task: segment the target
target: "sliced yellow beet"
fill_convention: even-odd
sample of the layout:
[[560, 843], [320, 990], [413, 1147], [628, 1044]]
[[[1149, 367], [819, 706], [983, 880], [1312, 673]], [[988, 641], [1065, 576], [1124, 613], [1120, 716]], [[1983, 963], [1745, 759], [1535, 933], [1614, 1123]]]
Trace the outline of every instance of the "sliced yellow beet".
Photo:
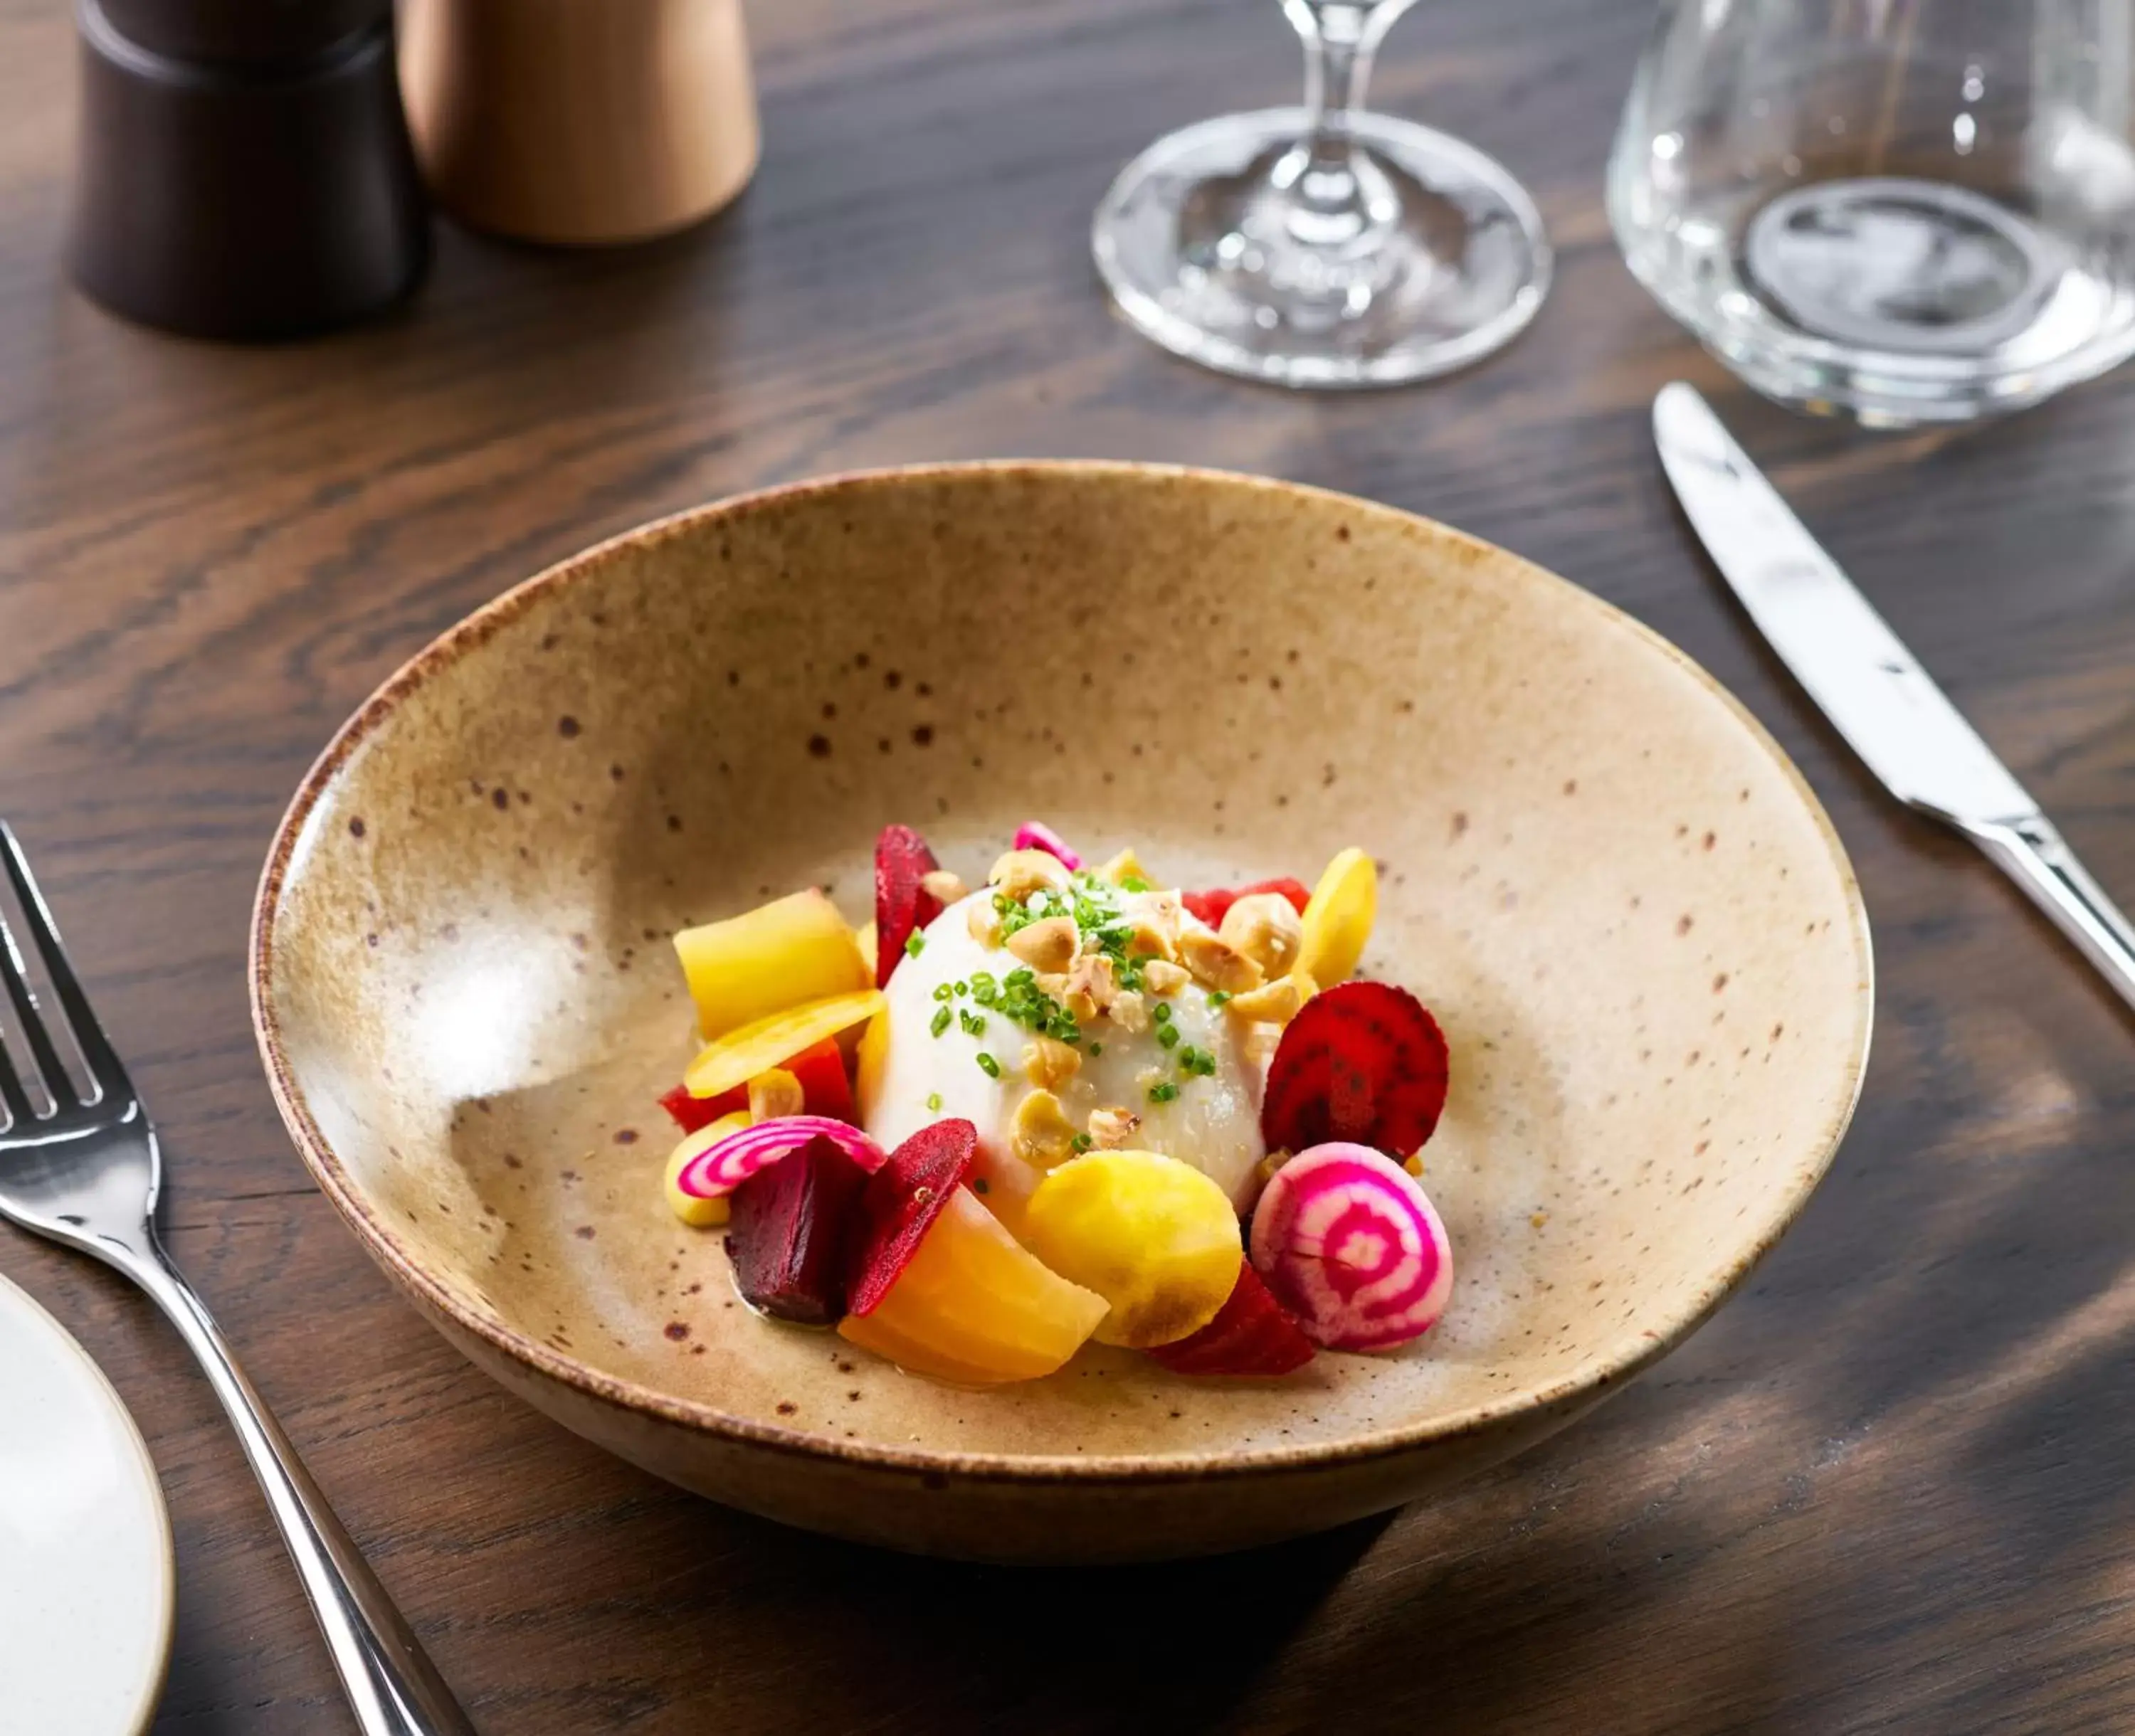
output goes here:
[[886, 1008], [877, 1013], [869, 1021], [859, 1041], [854, 1065], [854, 1097], [856, 1110], [863, 1125], [872, 1122], [879, 1100], [889, 1045], [890, 1024]]
[[1370, 936], [1376, 916], [1377, 868], [1372, 856], [1353, 846], [1339, 852], [1327, 866], [1311, 895], [1302, 918], [1303, 937], [1295, 967], [1322, 988], [1347, 980], [1354, 972]]
[[1024, 1215], [1029, 1249], [1052, 1270], [1105, 1298], [1110, 1310], [1093, 1335], [1101, 1342], [1145, 1349], [1188, 1337], [1215, 1318], [1235, 1287], [1242, 1255], [1238, 1218], [1223, 1190], [1201, 1171], [1147, 1150], [1089, 1152], [1052, 1170], [1034, 1194]]
[[714, 1227], [728, 1222], [730, 1202], [725, 1197], [704, 1199], [684, 1193], [677, 1184], [683, 1169], [700, 1155], [730, 1134], [752, 1124], [752, 1118], [747, 1111], [735, 1111], [682, 1137], [666, 1163], [662, 1191], [669, 1207], [681, 1221], [695, 1228]]
[[967, 1188], [959, 1187], [878, 1306], [867, 1316], [849, 1316], [837, 1328], [842, 1336], [911, 1370], [966, 1384], [989, 1384], [1042, 1377], [1065, 1365], [1106, 1313], [1106, 1300], [1048, 1269], [1006, 1231]]
[[729, 919], [680, 931], [673, 941], [697, 1009], [701, 1033], [709, 1042], [784, 1009], [871, 987], [874, 979], [850, 928], [825, 893], [811, 887]]
[[777, 1012], [728, 1032], [703, 1048], [685, 1076], [685, 1084], [693, 1096], [717, 1097], [776, 1067], [814, 1045], [873, 1018], [882, 1008], [884, 997], [872, 988], [858, 992], [842, 994]]

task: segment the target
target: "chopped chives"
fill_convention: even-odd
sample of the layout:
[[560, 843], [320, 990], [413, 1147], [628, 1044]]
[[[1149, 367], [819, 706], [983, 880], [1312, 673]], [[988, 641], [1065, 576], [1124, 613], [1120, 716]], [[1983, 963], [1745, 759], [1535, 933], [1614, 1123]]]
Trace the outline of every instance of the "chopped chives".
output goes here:
[[949, 1006], [944, 1005], [937, 1009], [932, 1020], [930, 1028], [932, 1035], [937, 1038], [943, 1035], [952, 1020], [952, 1013]]
[[979, 1067], [990, 1077], [999, 1079], [1002, 1071], [1000, 1064], [991, 1054], [982, 1051], [975, 1057]]
[[930, 1112], [939, 1113], [942, 1108], [944, 1100], [941, 1092], [930, 1093], [926, 1101]]
[[924, 950], [925, 941], [923, 936], [916, 931], [907, 936], [903, 950], [908, 956], [917, 957]]
[[966, 1009], [961, 1009], [958, 1015], [961, 1026], [966, 1033], [976, 1037], [984, 1034], [986, 1026], [984, 1018]]
[[1152, 1018], [1157, 1024], [1167, 1024], [1171, 1021], [1173, 1015], [1171, 1008], [1167, 1003], [1159, 1002], [1152, 1010]]
[[1156, 1034], [1156, 1039], [1161, 1047], [1168, 1050], [1175, 1047], [1181, 1041], [1179, 1029], [1174, 1026], [1166, 1023], [1159, 1027]]
[[1167, 1103], [1176, 1099], [1179, 1095], [1179, 1087], [1175, 1083], [1167, 1081], [1150, 1087], [1147, 1094], [1149, 1102], [1158, 1104]]

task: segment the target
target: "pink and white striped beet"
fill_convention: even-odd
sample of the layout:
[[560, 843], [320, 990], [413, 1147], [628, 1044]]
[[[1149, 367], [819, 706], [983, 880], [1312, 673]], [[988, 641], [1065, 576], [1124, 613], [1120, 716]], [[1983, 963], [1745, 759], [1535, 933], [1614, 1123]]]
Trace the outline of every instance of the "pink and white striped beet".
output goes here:
[[1391, 1348], [1427, 1332], [1445, 1311], [1453, 1282], [1452, 1250], [1441, 1220], [1419, 1183], [1399, 1166], [1369, 1146], [1332, 1141], [1301, 1152], [1276, 1172], [1256, 1204], [1251, 1231], [1251, 1260], [1276, 1298], [1314, 1342], [1332, 1350], [1366, 1351]]
[[1029, 820], [1020, 825], [1014, 837], [1013, 846], [1015, 850], [1037, 849], [1053, 856], [1072, 872], [1083, 867], [1083, 858], [1049, 827], [1039, 821]]
[[690, 1162], [676, 1177], [675, 1187], [683, 1194], [700, 1199], [726, 1197], [750, 1177], [820, 1136], [830, 1141], [869, 1174], [882, 1166], [885, 1153], [864, 1132], [846, 1122], [827, 1117], [802, 1115], [771, 1119], [738, 1130], [712, 1145]]

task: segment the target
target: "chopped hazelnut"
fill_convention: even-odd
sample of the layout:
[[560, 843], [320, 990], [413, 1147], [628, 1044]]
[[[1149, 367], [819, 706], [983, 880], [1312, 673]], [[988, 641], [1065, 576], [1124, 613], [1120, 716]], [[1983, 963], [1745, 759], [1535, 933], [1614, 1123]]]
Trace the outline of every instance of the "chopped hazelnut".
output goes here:
[[1237, 995], [1260, 986], [1264, 975], [1261, 965], [1205, 928], [1189, 930], [1181, 939], [1181, 959], [1193, 976], [1209, 988]]
[[1061, 999], [1064, 1007], [1079, 1025], [1087, 1024], [1100, 1016], [1101, 1009], [1092, 996], [1085, 990], [1075, 988], [1071, 984], [1063, 989]]
[[1036, 971], [1049, 974], [1066, 973], [1076, 958], [1080, 936], [1073, 917], [1063, 916], [1043, 919], [1021, 928], [1006, 939], [1006, 949]]
[[773, 1068], [748, 1081], [747, 1090], [749, 1113], [753, 1122], [801, 1115], [805, 1106], [805, 1094], [796, 1076], [787, 1070]]
[[1150, 994], [1168, 997], [1187, 985], [1192, 979], [1191, 973], [1183, 967], [1162, 959], [1150, 959], [1144, 967], [1144, 983]]
[[1250, 1021], [1286, 1024], [1295, 1016], [1305, 998], [1295, 977], [1285, 975], [1265, 984], [1261, 987], [1232, 997], [1225, 1009], [1234, 1016]]
[[1159, 957], [1170, 961], [1179, 959], [1181, 929], [1189, 921], [1175, 893], [1167, 892], [1138, 895], [1125, 913], [1130, 926], [1126, 949], [1129, 956]]
[[924, 874], [920, 882], [922, 889], [945, 907], [960, 902], [968, 895], [968, 889], [960, 877], [948, 870], [935, 869]]
[[1104, 953], [1083, 952], [1077, 957], [1068, 972], [1068, 994], [1081, 994], [1092, 1003], [1093, 1013], [1108, 1008], [1118, 992], [1111, 957]]
[[1001, 916], [991, 907], [989, 901], [980, 901], [970, 906], [967, 912], [967, 926], [971, 937], [990, 950], [1001, 945], [1003, 926]]
[[1089, 1118], [1088, 1132], [1093, 1144], [1100, 1149], [1126, 1149], [1141, 1124], [1141, 1116], [1124, 1107], [1104, 1107], [1093, 1111]]
[[1278, 893], [1254, 893], [1237, 900], [1223, 916], [1219, 932], [1222, 940], [1258, 965], [1265, 974], [1271, 978], [1283, 974], [1296, 960], [1302, 945], [1302, 922], [1298, 912], [1287, 898]]
[[1058, 1099], [1051, 1090], [1040, 1088], [1029, 1091], [1016, 1111], [1011, 1144], [1015, 1155], [1041, 1168], [1050, 1168], [1072, 1155], [1076, 1130], [1064, 1115]]
[[1134, 849], [1130, 846], [1123, 849], [1097, 870], [1099, 878], [1116, 886], [1130, 878], [1150, 883], [1151, 878], [1141, 863]]
[[1111, 1019], [1124, 1032], [1135, 1033], [1145, 1031], [1150, 1028], [1150, 1017], [1145, 998], [1137, 991], [1124, 990], [1116, 994], [1108, 1011]]
[[1024, 1071], [1034, 1085], [1052, 1091], [1075, 1077], [1082, 1064], [1082, 1055], [1075, 1047], [1048, 1035], [1040, 1035], [1025, 1047], [1023, 1055]]
[[1064, 891], [1070, 885], [1070, 871], [1056, 858], [1043, 850], [1025, 849], [1006, 852], [995, 863], [988, 878], [1000, 893], [1019, 904], [1039, 890]]

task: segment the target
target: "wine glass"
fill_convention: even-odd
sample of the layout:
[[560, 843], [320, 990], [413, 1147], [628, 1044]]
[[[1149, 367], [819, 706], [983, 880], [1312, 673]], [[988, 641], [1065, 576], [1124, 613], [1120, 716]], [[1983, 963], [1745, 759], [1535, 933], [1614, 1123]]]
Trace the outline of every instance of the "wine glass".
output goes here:
[[1172, 351], [1222, 371], [1295, 387], [1342, 388], [1397, 384], [1443, 374], [1495, 351], [1532, 321], [1549, 286], [1552, 259], [1538, 213], [1523, 188], [1498, 163], [1467, 144], [1426, 127], [1369, 112], [1363, 105], [1373, 59], [1389, 28], [1415, 0], [1282, 0], [1283, 10], [1304, 41], [1306, 69], [1304, 106], [1222, 116], [1162, 138], [1121, 171], [1097, 210], [1092, 238], [1097, 267], [1121, 312], [1142, 332]]
[[1608, 210], [1630, 268], [1670, 312], [1756, 389], [1794, 407], [1887, 427], [1960, 422], [2031, 404], [2135, 354], [2135, 13], [2126, 0], [1902, 0], [1805, 7], [1796, 0], [1738, 0], [1731, 5], [1681, 6], [1663, 14], [1636, 77], [1610, 166]]

